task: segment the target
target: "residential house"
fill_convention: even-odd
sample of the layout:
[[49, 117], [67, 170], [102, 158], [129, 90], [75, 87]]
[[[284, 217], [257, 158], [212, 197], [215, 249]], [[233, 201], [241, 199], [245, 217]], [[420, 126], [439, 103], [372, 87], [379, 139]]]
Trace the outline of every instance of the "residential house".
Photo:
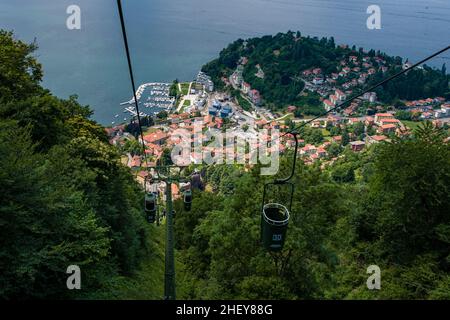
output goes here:
[[288, 112], [292, 113], [296, 111], [296, 106], [288, 106], [287, 109]]
[[338, 136], [334, 136], [332, 137], [332, 141], [338, 143], [338, 144], [342, 143], [342, 136], [340, 135]]
[[147, 171], [141, 171], [137, 174], [137, 178], [136, 176], [138, 182], [142, 185], [144, 185], [145, 181], [149, 175], [149, 172]]
[[386, 136], [382, 135], [375, 135], [371, 136], [367, 136], [367, 144], [370, 145], [376, 143], [377, 143], [388, 140], [388, 138]]
[[242, 88], [241, 88], [243, 93], [245, 94], [249, 94], [249, 93], [251, 89], [251, 87], [249, 83], [245, 82], [242, 83]]
[[329, 98], [330, 102], [334, 105], [336, 105], [339, 100], [337, 96], [335, 95], [331, 95]]
[[313, 154], [316, 154], [317, 150], [317, 149], [314, 145], [308, 144], [307, 145], [300, 149], [299, 151], [300, 155], [304, 155], [309, 156]]
[[344, 119], [342, 117], [333, 115], [329, 115], [327, 118], [325, 125], [326, 127], [329, 123], [330, 124], [334, 126], [335, 126], [339, 124], [343, 123]]
[[350, 125], [354, 125], [354, 124], [362, 122], [361, 121], [361, 119], [357, 118], [349, 118], [348, 120], [348, 124]]
[[315, 122], [314, 120], [311, 124], [311, 127], [314, 128], [321, 128], [321, 121], [317, 120]]
[[377, 132], [380, 134], [389, 134], [395, 132], [395, 131], [397, 128], [398, 127], [394, 124], [386, 124], [378, 127]]
[[380, 119], [379, 121], [379, 125], [393, 124], [397, 126], [398, 127], [402, 126], [401, 125], [401, 124], [400, 120], [393, 118], [388, 118], [384, 119]]
[[160, 130], [155, 132], [144, 136], [144, 139], [145, 143], [150, 143], [158, 145], [163, 145], [168, 138], [169, 136], [164, 132]]
[[362, 99], [370, 102], [373, 103], [375, 102], [377, 98], [377, 94], [374, 92], [368, 92], [364, 94], [362, 98], [364, 98]]
[[339, 101], [344, 101], [346, 98], [347, 97], [345, 93], [338, 89], [335, 90], [335, 95]]
[[375, 116], [374, 121], [378, 126], [382, 125], [381, 120], [388, 119], [395, 119], [395, 118], [394, 114], [388, 113], [376, 113]]
[[257, 105], [261, 104], [261, 99], [260, 92], [258, 90], [254, 89], [252, 90], [251, 90], [249, 95], [252, 101], [255, 105]]
[[265, 125], [267, 125], [268, 122], [264, 119], [260, 119], [262, 120], [255, 121], [255, 130], [259, 129], [263, 129]]
[[351, 148], [353, 151], [358, 152], [364, 149], [365, 146], [365, 142], [363, 141], [352, 141], [351, 143], [350, 141]]
[[433, 113], [431, 112], [423, 112], [421, 116], [420, 117], [420, 118], [425, 119], [431, 119], [433, 117]]
[[370, 116], [367, 116], [365, 119], [365, 124], [366, 126], [370, 126], [374, 124], [375, 122], [374, 118]]
[[129, 167], [134, 170], [136, 170], [140, 168], [141, 166], [141, 157], [136, 155], [130, 159], [128, 166]]
[[321, 158], [323, 158], [327, 156], [328, 154], [328, 153], [323, 147], [319, 147], [318, 149], [317, 147], [317, 155]]
[[334, 107], [335, 106], [330, 100], [326, 99], [323, 102], [325, 110], [328, 111]]
[[324, 79], [319, 77], [317, 77], [313, 79], [312, 83], [315, 85], [322, 85], [324, 83]]

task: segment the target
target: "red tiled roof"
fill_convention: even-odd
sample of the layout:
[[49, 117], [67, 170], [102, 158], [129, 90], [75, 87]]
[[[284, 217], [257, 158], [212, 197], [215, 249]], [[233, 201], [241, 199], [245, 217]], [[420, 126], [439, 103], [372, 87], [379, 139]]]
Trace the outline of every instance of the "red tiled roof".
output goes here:
[[382, 125], [381, 128], [384, 129], [395, 129], [396, 127], [396, 125], [392, 124], [385, 124], [387, 125]]
[[329, 106], [334, 106], [332, 102], [327, 99], [323, 101], [325, 102], [324, 103]]
[[387, 139], [387, 137], [382, 135], [373, 135], [375, 136], [371, 136], [370, 138], [376, 141], [382, 141], [386, 139]]
[[147, 171], [140, 171], [138, 174], [138, 176], [144, 178], [148, 176], [149, 174], [149, 172]]
[[397, 119], [383, 119], [379, 121], [382, 123], [397, 123], [401, 122]]
[[130, 167], [140, 167], [141, 165], [141, 158], [138, 156], [134, 156], [131, 161], [130, 163]]
[[179, 194], [179, 189], [177, 185], [178, 184], [171, 184], [171, 187], [172, 195], [175, 196]]
[[378, 113], [374, 116], [379, 117], [392, 117], [395, 115], [388, 113]]
[[157, 131], [157, 132], [149, 134], [145, 136], [144, 135], [144, 140], [148, 143], [153, 143], [161, 140], [169, 138], [167, 137], [169, 136], [165, 133], [161, 131]]

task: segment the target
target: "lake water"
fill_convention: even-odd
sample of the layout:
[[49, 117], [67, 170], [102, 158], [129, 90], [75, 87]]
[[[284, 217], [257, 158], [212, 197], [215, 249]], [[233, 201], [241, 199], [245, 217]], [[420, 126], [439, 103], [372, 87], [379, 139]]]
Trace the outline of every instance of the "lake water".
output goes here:
[[[450, 0], [444, 0], [226, 0], [129, 0], [123, 2], [137, 83], [150, 82], [170, 82], [174, 79], [192, 80], [202, 65], [217, 56], [220, 50], [236, 39], [300, 30], [303, 35], [320, 36], [335, 36], [336, 42], [377, 49], [415, 61], [450, 44]], [[0, 0], [0, 28], [14, 30], [18, 38], [31, 42], [35, 37], [40, 47], [37, 54], [45, 70], [44, 85], [63, 98], [76, 93], [83, 104], [89, 104], [95, 111], [94, 118], [104, 124], [110, 124], [116, 114], [123, 114], [119, 103], [130, 99], [132, 94], [128, 74], [115, 0]], [[71, 30], [66, 29], [66, 8], [73, 3], [81, 7], [82, 30]], [[372, 4], [380, 5], [382, 12], [382, 30], [367, 30], [367, 7]], [[446, 53], [429, 64], [439, 67], [445, 62], [449, 65], [450, 53]]]

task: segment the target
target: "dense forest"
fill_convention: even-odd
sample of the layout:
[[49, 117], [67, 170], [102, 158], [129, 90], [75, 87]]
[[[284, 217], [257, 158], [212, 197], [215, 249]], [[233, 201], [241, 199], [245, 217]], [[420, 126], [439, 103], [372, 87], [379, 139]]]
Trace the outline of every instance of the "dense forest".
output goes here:
[[[194, 190], [192, 210], [185, 213], [180, 200], [176, 202], [175, 230], [178, 298], [190, 299], [450, 299], [450, 147], [444, 140], [444, 132], [426, 123], [410, 137], [372, 146], [362, 153], [353, 153], [347, 146], [336, 162], [322, 169], [320, 162], [310, 167], [298, 162], [294, 182], [296, 187], [286, 245], [281, 254], [270, 254], [261, 247], [259, 239], [262, 192], [263, 184], [274, 179], [260, 176], [259, 165], [246, 172], [242, 167], [221, 165], [204, 168], [205, 191]], [[50, 298], [65, 299], [89, 299], [162, 298], [164, 229], [147, 225], [142, 210], [142, 192], [129, 170], [120, 164], [119, 151], [108, 143], [104, 128], [90, 119], [92, 112], [89, 107], [80, 105], [75, 96], [66, 100], [57, 98], [39, 84], [43, 75], [42, 68], [33, 55], [37, 45], [17, 41], [10, 32], [0, 32], [0, 299]], [[80, 265], [83, 276], [82, 291], [66, 290], [66, 267], [73, 264]], [[381, 290], [367, 290], [367, 266], [376, 264], [381, 268]], [[282, 157], [280, 176], [286, 176], [292, 156]], [[322, 139], [305, 130], [305, 139]], [[235, 58], [229, 56], [230, 68]]]
[[[219, 57], [203, 66], [202, 70], [210, 75], [218, 88], [223, 89], [224, 85], [222, 77], [228, 77], [237, 67], [241, 57], [246, 57], [249, 61], [245, 64], [243, 74], [244, 80], [260, 92], [266, 105], [275, 110], [291, 105], [299, 106], [306, 109], [307, 113], [311, 113], [321, 107], [317, 95], [311, 102], [301, 95], [305, 85], [301, 77], [303, 71], [313, 68], [322, 68], [322, 76], [327, 76], [338, 71], [340, 61], [348, 61], [349, 56], [355, 56], [360, 59], [365, 56], [382, 58], [388, 67], [388, 71], [384, 73], [380, 71], [370, 76], [366, 84], [367, 88], [376, 83], [401, 70], [404, 62], [401, 57], [392, 57], [378, 51], [373, 50], [365, 51], [361, 48], [336, 45], [334, 38], [303, 37], [300, 32], [288, 32], [270, 36], [271, 35], [245, 40], [239, 39], [220, 52]], [[449, 83], [450, 77], [447, 73], [444, 65], [440, 71], [427, 66], [412, 71], [380, 88], [377, 92], [381, 102], [391, 103], [398, 99], [419, 99], [440, 96], [450, 97]], [[257, 77], [258, 65], [265, 74], [264, 78]], [[377, 66], [377, 62], [373, 60], [374, 65]]]
[[[440, 70], [424, 65], [422, 69], [416, 69], [412, 70], [391, 82], [390, 82], [378, 89], [376, 91], [380, 101], [387, 103], [392, 103], [399, 99], [408, 100], [414, 100], [438, 97], [450, 98], [450, 91], [449, 87], [450, 75], [447, 74], [445, 64], [444, 64]], [[398, 64], [392, 66], [386, 73], [378, 72], [371, 77], [369, 79], [367, 86], [372, 86], [393, 75], [401, 71], [402, 67]]]
[[[190, 213], [178, 216], [175, 222], [177, 245], [186, 268], [183, 283], [188, 298], [205, 299], [450, 299], [450, 146], [443, 142], [444, 132], [426, 124], [417, 130], [413, 137], [374, 146], [364, 153], [354, 153], [348, 148], [336, 163], [323, 169], [319, 164], [308, 166], [298, 163], [294, 180], [295, 190], [292, 214], [285, 246], [281, 254], [270, 254], [260, 246], [260, 221], [263, 183], [273, 179], [261, 178], [258, 167], [247, 173], [232, 166], [209, 167], [206, 176], [209, 192], [197, 193]], [[367, 290], [367, 269], [372, 264], [381, 268], [381, 290]], [[280, 177], [286, 176], [289, 170], [289, 160], [283, 159]], [[286, 203], [286, 197], [277, 200]]]
[[[0, 298], [16, 299], [37, 298], [74, 298], [87, 297], [94, 298], [105, 292], [107, 298], [111, 287], [118, 283], [122, 276], [130, 276], [137, 270], [142, 260], [148, 258], [154, 249], [150, 243], [152, 235], [142, 212], [142, 192], [128, 169], [121, 165], [118, 151], [109, 144], [104, 128], [89, 119], [92, 112], [87, 106], [81, 106], [74, 96], [67, 100], [57, 98], [39, 85], [43, 75], [42, 67], [33, 56], [37, 46], [16, 40], [10, 32], [0, 31], [0, 257]], [[66, 287], [68, 265], [78, 265], [82, 272], [82, 291], [69, 291]]]

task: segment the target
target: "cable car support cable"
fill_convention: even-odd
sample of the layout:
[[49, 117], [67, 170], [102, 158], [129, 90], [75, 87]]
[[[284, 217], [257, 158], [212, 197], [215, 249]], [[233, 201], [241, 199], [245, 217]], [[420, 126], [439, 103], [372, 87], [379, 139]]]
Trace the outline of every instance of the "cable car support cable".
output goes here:
[[148, 161], [146, 153], [146, 149], [144, 139], [141, 120], [138, 101], [136, 93], [136, 89], [133, 72], [130, 54], [127, 35], [124, 18], [121, 2], [121, 0], [117, 0], [118, 11], [120, 19], [123, 38], [126, 54], [129, 72], [133, 93], [139, 129], [142, 142], [142, 146], [144, 159], [148, 168]]

